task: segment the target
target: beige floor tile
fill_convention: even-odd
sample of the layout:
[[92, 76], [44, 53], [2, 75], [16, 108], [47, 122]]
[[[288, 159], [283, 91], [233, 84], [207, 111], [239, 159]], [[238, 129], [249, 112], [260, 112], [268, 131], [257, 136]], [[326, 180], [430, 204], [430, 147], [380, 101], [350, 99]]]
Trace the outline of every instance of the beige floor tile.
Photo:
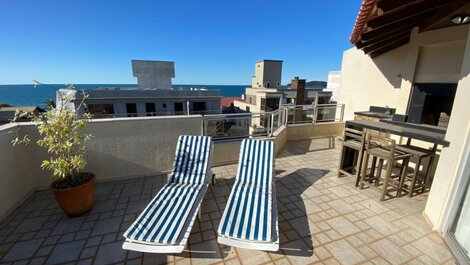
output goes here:
[[352, 223], [345, 218], [341, 216], [334, 218], [327, 221], [326, 222], [337, 232], [344, 237], [348, 236], [349, 235], [354, 234], [360, 231], [360, 229]]
[[387, 236], [396, 233], [400, 231], [399, 228], [394, 225], [390, 222], [387, 221], [379, 216], [374, 216], [364, 220], [365, 224], [366, 223], [372, 228], [383, 235]]
[[331, 257], [331, 255], [325, 247], [321, 246], [317, 247], [315, 247], [314, 250], [315, 255], [321, 260], [325, 260]]
[[443, 246], [436, 243], [431, 239], [427, 237], [424, 237], [420, 239], [411, 243], [413, 246], [425, 253], [435, 260], [439, 262], [443, 262], [452, 257], [451, 253]]
[[370, 244], [370, 247], [382, 257], [392, 264], [402, 264], [414, 258], [414, 257], [404, 250], [404, 249], [397, 246], [387, 239], [383, 239], [381, 240]]
[[330, 243], [325, 246], [332, 255], [334, 257], [342, 264], [348, 265], [349, 264], [356, 264], [358, 263], [366, 260], [366, 257], [365, 257], [356, 249], [345, 240], [341, 240]]
[[240, 248], [236, 248], [237, 255], [239, 258], [242, 264], [246, 265], [250, 265], [263, 264], [263, 263], [271, 261], [270, 257], [269, 256], [266, 252], [246, 249]]

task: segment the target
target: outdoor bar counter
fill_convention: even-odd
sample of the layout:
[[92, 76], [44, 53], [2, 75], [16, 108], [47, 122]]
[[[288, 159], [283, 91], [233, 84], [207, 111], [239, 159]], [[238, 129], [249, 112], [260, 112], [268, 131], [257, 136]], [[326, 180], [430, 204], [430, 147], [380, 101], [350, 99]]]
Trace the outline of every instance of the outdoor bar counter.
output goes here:
[[422, 124], [415, 124], [402, 122], [398, 122], [389, 120], [380, 120], [380, 122], [367, 121], [363, 120], [351, 120], [346, 122], [346, 127], [356, 129], [370, 129], [382, 132], [384, 132], [396, 135], [424, 141], [441, 145], [445, 147], [448, 147], [450, 143], [445, 140], [446, 128]]

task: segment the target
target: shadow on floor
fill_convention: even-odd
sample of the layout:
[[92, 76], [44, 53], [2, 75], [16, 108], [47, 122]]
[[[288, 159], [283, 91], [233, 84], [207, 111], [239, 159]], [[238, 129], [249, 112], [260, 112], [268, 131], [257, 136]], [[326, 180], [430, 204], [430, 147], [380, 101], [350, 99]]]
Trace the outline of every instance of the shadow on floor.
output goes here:
[[325, 170], [310, 168], [301, 168], [289, 174], [277, 179], [277, 194], [279, 215], [280, 245], [280, 249], [285, 255], [309, 257], [313, 255], [314, 246], [313, 243], [307, 215], [315, 211], [316, 205], [306, 205], [302, 195], [307, 189], [324, 176], [329, 173], [329, 170]]
[[[307, 153], [335, 149], [336, 143], [335, 137], [323, 137], [323, 138], [304, 140], [292, 141], [287, 145], [283, 148], [283, 152], [280, 152], [277, 156], [277, 158], [288, 157], [294, 155], [303, 155]], [[325, 141], [326, 138], [329, 141]]]

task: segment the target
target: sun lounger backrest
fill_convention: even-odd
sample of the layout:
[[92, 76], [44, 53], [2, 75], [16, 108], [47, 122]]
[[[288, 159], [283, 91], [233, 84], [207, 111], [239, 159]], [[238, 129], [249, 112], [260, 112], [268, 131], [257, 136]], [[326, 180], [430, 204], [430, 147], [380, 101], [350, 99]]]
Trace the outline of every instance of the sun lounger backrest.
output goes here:
[[182, 183], [201, 184], [205, 183], [207, 171], [210, 166], [210, 158], [212, 150], [212, 144], [211, 137], [205, 136], [197, 136], [181, 135], [178, 140], [173, 167], [170, 177], [170, 183]]
[[273, 142], [262, 140], [244, 139], [241, 144], [238, 173], [236, 181], [241, 184], [249, 184], [251, 185], [256, 184], [270, 187], [272, 181], [273, 159], [274, 147]]

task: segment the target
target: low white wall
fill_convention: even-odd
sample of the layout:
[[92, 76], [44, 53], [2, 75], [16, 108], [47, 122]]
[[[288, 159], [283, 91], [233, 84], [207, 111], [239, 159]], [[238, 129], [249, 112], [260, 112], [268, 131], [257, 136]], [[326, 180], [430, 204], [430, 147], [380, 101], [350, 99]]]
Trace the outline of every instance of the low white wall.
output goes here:
[[[114, 178], [120, 178], [130, 176], [165, 173], [171, 170], [178, 136], [183, 134], [202, 135], [202, 115], [189, 116], [156, 117], [134, 118], [104, 119], [91, 121], [87, 128], [87, 132], [92, 134], [93, 138], [87, 144], [88, 149], [86, 171], [95, 173], [98, 181]], [[35, 126], [29, 122], [19, 125], [7, 125], [0, 126], [0, 149], [4, 153], [0, 157], [0, 219], [19, 203], [24, 197], [37, 188], [47, 187], [51, 183], [50, 172], [40, 168], [41, 162], [48, 157], [47, 152], [35, 143], [40, 137]], [[16, 135], [18, 126], [20, 136], [28, 134], [32, 142], [28, 145], [18, 145], [13, 147], [11, 142]]]
[[8, 124], [0, 126], [0, 149], [2, 154], [0, 156], [0, 221], [8, 213], [10, 209], [17, 206], [35, 187], [35, 182], [31, 174], [29, 161], [25, 146], [19, 145], [14, 147], [11, 141], [16, 137], [17, 125]]
[[[165, 173], [171, 170], [178, 136], [183, 134], [202, 135], [202, 115], [187, 116], [127, 118], [92, 120], [86, 130], [94, 136], [87, 144], [88, 151], [86, 171], [95, 173], [98, 181], [107, 179]], [[37, 129], [32, 123], [22, 123], [21, 125], [11, 124], [0, 126], [0, 149], [3, 153], [0, 157], [0, 220], [19, 204], [30, 193], [36, 189], [46, 187], [51, 183], [50, 172], [40, 168], [41, 162], [49, 157], [46, 151], [35, 143], [40, 138]], [[287, 141], [326, 136], [336, 136], [343, 127], [343, 123], [329, 123], [313, 125], [297, 125], [293, 128], [283, 126], [274, 133], [274, 137], [266, 138], [275, 142], [276, 154], [280, 152]], [[231, 141], [216, 141], [214, 147], [213, 165], [221, 165], [238, 163], [241, 139]], [[27, 134], [32, 142], [28, 145], [18, 145], [14, 147], [11, 142], [18, 132], [20, 137]], [[312, 133], [312, 137], [307, 136]]]
[[[241, 142], [240, 138], [235, 140], [215, 141], [214, 148], [213, 165], [217, 166], [222, 165], [233, 164], [238, 163], [239, 157], [239, 153]], [[276, 155], [281, 151], [285, 144], [287, 140], [287, 127], [282, 126], [274, 133], [273, 137], [265, 138], [266, 140], [270, 140], [274, 142], [275, 146], [275, 153]]]
[[287, 141], [287, 128], [286, 126], [282, 126], [275, 131], [273, 135], [274, 139], [273, 139], [275, 146], [275, 154], [277, 155], [283, 148]]
[[241, 140], [228, 140], [224, 141], [216, 141], [214, 145], [213, 162], [212, 162], [214, 166], [233, 164], [238, 163], [239, 157], [239, 153], [241, 142]]
[[288, 141], [301, 140], [318, 138], [325, 137], [334, 137], [343, 135], [344, 126], [343, 122], [330, 122], [328, 123], [306, 124], [300, 124], [288, 125], [287, 130], [287, 137], [286, 135]]

